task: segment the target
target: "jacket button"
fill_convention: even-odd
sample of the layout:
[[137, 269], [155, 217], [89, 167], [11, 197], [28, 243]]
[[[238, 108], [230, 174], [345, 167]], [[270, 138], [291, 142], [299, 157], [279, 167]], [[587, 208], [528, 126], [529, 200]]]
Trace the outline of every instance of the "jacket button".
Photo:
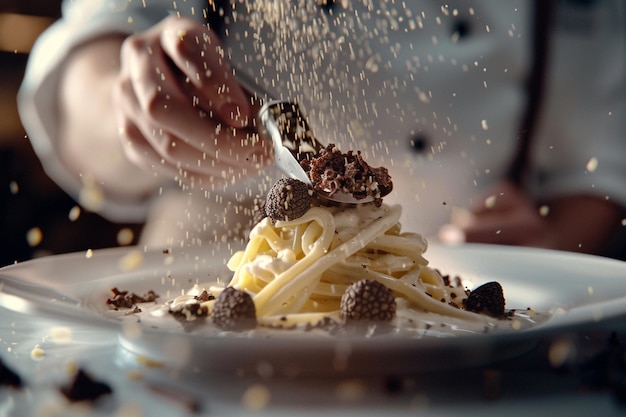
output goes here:
[[452, 38], [456, 41], [461, 40], [465, 38], [470, 35], [471, 30], [470, 25], [466, 20], [459, 19], [454, 22], [452, 26]]
[[409, 144], [412, 150], [417, 153], [421, 153], [425, 151], [427, 149], [428, 143], [427, 139], [424, 135], [420, 134], [416, 134], [411, 137], [409, 141]]
[[335, 3], [335, 0], [317, 0], [317, 4], [323, 11], [328, 13], [331, 12], [334, 7]]

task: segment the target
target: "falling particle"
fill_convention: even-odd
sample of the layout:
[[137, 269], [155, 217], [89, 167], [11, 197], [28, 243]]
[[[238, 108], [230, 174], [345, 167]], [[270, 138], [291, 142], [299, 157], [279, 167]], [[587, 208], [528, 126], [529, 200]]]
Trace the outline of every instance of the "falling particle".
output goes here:
[[486, 198], [484, 203], [485, 207], [490, 209], [494, 207], [496, 203], [497, 199], [497, 196], [493, 195]]
[[9, 185], [9, 187], [11, 194], [15, 195], [16, 194], [19, 192], [19, 186], [16, 181], [11, 181]]
[[84, 207], [92, 211], [99, 211], [104, 203], [104, 193], [100, 187], [93, 178], [87, 176], [80, 179], [83, 181], [83, 187], [80, 191], [79, 196], [79, 203]]
[[484, 130], [488, 130], [488, 125], [487, 121], [483, 119], [481, 122], [481, 128]]
[[549, 206], [545, 205], [543, 205], [539, 208], [539, 212], [540, 216], [545, 217], [549, 214], [550, 208], [549, 210]]
[[34, 247], [38, 246], [42, 241], [43, 239], [43, 235], [41, 229], [38, 227], [34, 227], [27, 231], [26, 238], [29, 245], [29, 246]]
[[117, 241], [119, 245], [123, 246], [131, 244], [134, 238], [134, 233], [132, 229], [128, 228], [123, 228], [118, 232], [117, 237]]
[[79, 206], [73, 206], [70, 210], [68, 216], [69, 220], [73, 222], [77, 220], [80, 216], [81, 212], [81, 210]]
[[139, 251], [132, 251], [127, 254], [121, 258], [118, 264], [121, 270], [126, 271], [130, 271], [138, 268], [142, 265], [144, 260], [143, 253]]
[[265, 386], [260, 384], [255, 384], [248, 388], [244, 393], [242, 399], [242, 405], [248, 410], [253, 411], [257, 411], [266, 408], [269, 403], [271, 396], [269, 389]]
[[589, 286], [587, 290], [587, 291], [589, 295], [593, 295], [594, 291], [592, 286]]
[[575, 348], [570, 340], [558, 340], [550, 346], [548, 354], [548, 358], [551, 365], [556, 368], [560, 367], [567, 363], [568, 359], [570, 359], [574, 353]]
[[623, 220], [622, 218], [621, 224], [622, 226], [626, 226], [626, 218], [624, 218]]
[[72, 338], [72, 332], [71, 328], [63, 326], [55, 326], [50, 329], [50, 336], [51, 340], [57, 343], [66, 343], [71, 342]]
[[181, 42], [182, 41], [183, 41], [186, 35], [187, 35], [187, 31], [182, 29], [177, 31], [177, 36]]
[[359, 380], [347, 380], [349, 381], [344, 381], [338, 384], [335, 390], [337, 397], [341, 400], [349, 402], [355, 402], [360, 400], [364, 397], [366, 390], [365, 384]]
[[45, 355], [45, 351], [38, 345], [36, 345], [32, 350], [30, 354], [31, 359], [35, 361], [40, 361], [44, 359]]
[[597, 158], [593, 157], [587, 162], [586, 167], [586, 168], [588, 172], [595, 172], [598, 166], [598, 162]]
[[91, 259], [93, 256], [93, 251], [92, 249], [88, 249], [86, 252], [85, 256], [87, 259]]
[[442, 226], [438, 232], [438, 239], [447, 244], [454, 245], [464, 243], [466, 240], [466, 236], [462, 229], [458, 225], [448, 224], [443, 226]]

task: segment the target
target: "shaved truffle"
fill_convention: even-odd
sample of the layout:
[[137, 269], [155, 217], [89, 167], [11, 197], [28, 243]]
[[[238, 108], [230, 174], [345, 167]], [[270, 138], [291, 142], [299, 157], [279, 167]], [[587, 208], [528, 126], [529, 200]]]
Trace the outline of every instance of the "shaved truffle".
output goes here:
[[268, 194], [265, 204], [265, 211], [268, 217], [275, 221], [284, 221], [296, 219], [304, 215], [311, 205], [313, 191], [306, 183], [292, 178], [282, 178], [275, 183]]
[[142, 296], [125, 290], [120, 290], [117, 288], [112, 288], [111, 291], [114, 297], [107, 299], [106, 303], [111, 306], [115, 308], [131, 308], [138, 303], [152, 302], [156, 301], [160, 296], [150, 289], [147, 293]]
[[505, 300], [502, 287], [498, 282], [488, 282], [471, 291], [465, 302], [465, 309], [474, 312], [487, 314], [497, 318], [503, 316], [505, 312]]
[[11, 369], [5, 365], [5, 364], [0, 357], [0, 386], [7, 386], [15, 388], [21, 388], [23, 383], [21, 377]]
[[256, 326], [256, 312], [254, 302], [249, 294], [233, 287], [227, 287], [220, 293], [215, 302], [211, 316], [213, 323], [219, 327], [226, 330], [244, 330], [252, 328]]
[[364, 279], [350, 285], [341, 298], [341, 313], [343, 318], [347, 320], [365, 320], [390, 321], [394, 318], [396, 310], [396, 304], [394, 295], [385, 285], [377, 281], [373, 280]]
[[358, 200], [372, 197], [376, 206], [381, 206], [383, 197], [392, 191], [393, 185], [387, 169], [383, 167], [375, 168], [368, 165], [364, 160], [360, 151], [343, 153], [332, 143], [320, 152], [319, 156], [310, 160], [305, 160], [301, 163], [312, 182], [315, 191], [326, 193], [331, 197], [338, 192], [351, 195]]
[[186, 320], [187, 321], [192, 321], [198, 318], [203, 318], [208, 316], [209, 310], [207, 306], [202, 305], [202, 303], [215, 299], [214, 295], [205, 290], [204, 289], [200, 295], [194, 296], [192, 300], [187, 300], [186, 302], [170, 306], [168, 312], [177, 318]]
[[86, 401], [94, 401], [102, 396], [112, 394], [112, 389], [108, 384], [94, 379], [82, 369], [79, 369], [71, 383], [61, 389], [62, 394], [69, 400], [73, 402]]

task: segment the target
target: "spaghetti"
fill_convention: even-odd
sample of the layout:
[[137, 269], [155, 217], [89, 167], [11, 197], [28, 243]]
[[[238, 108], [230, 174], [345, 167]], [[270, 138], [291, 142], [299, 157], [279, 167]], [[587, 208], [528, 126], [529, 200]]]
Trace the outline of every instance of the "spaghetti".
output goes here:
[[234, 272], [230, 286], [252, 294], [259, 324], [273, 327], [314, 326], [329, 319], [341, 322], [340, 305], [342, 295], [351, 284], [363, 279], [377, 280], [391, 290], [396, 298], [404, 300], [399, 304], [404, 309], [397, 314], [404, 317], [421, 312], [430, 312], [465, 321], [486, 321], [486, 317], [460, 308], [468, 294], [460, 284], [450, 285], [437, 271], [430, 267], [423, 255], [427, 248], [427, 241], [418, 234], [402, 232], [398, 222], [401, 212], [400, 206], [365, 204], [345, 207], [328, 207], [312, 206], [301, 218], [285, 221], [276, 221], [266, 218], [256, 225], [251, 232], [249, 241], [245, 249], [233, 255], [227, 266]]

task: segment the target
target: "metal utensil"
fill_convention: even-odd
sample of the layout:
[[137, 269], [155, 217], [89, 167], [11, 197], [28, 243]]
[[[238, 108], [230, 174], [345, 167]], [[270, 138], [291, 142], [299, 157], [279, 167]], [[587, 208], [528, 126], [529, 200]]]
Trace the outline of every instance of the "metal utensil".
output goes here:
[[[276, 164], [284, 174], [312, 186], [311, 180], [300, 163], [306, 160], [310, 160], [317, 156], [325, 147], [315, 137], [306, 119], [301, 113], [297, 104], [286, 101], [274, 100], [265, 104], [259, 112], [260, 121], [273, 141]], [[373, 201], [372, 197], [357, 199], [350, 194], [340, 192], [336, 192], [331, 195], [330, 190], [315, 190], [321, 199], [334, 203], [349, 204], [361, 204]]]
[[324, 148], [315, 138], [306, 120], [301, 114], [298, 106], [294, 103], [283, 101], [270, 101], [262, 107], [259, 113], [259, 118], [272, 140], [275, 153], [276, 164], [286, 175], [311, 185], [313, 185], [308, 175], [302, 167], [300, 163], [306, 159], [310, 160], [318, 154]]

